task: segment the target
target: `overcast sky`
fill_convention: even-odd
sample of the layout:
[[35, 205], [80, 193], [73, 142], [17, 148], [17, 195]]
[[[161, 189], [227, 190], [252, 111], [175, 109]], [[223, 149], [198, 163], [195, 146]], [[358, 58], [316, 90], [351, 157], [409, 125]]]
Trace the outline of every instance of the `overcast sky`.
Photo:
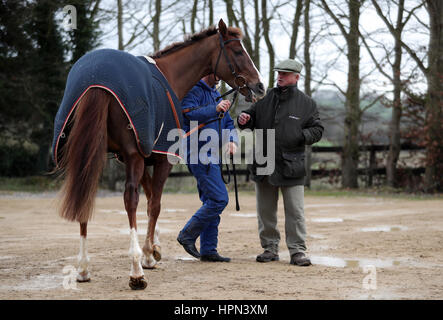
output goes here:
[[[314, 76], [317, 80], [327, 74], [326, 81], [338, 84], [342, 90], [346, 90], [347, 76], [347, 60], [344, 54], [340, 54], [340, 50], [345, 50], [346, 45], [337, 27], [325, 13], [314, 5], [311, 5], [311, 36], [313, 36], [323, 28], [321, 39], [314, 44], [311, 50]], [[183, 31], [181, 19], [185, 19], [187, 32], [190, 32], [189, 15], [192, 5], [192, 1], [181, 1], [171, 9], [167, 9], [161, 17], [161, 47], [183, 39]], [[289, 33], [292, 28], [291, 23], [295, 10], [295, 0], [279, 9], [271, 23], [271, 38], [273, 42], [277, 61], [288, 58], [290, 39]], [[385, 25], [376, 13], [368, 0], [361, 11], [360, 24], [361, 32], [365, 34], [374, 33], [366, 38], [370, 44], [383, 43], [389, 47], [393, 46], [391, 37]], [[374, 69], [374, 65], [362, 43], [361, 52], [361, 75], [365, 77], [362, 87], [363, 91], [376, 91], [389, 89], [389, 85], [384, 77]], [[405, 31], [404, 41], [416, 49], [420, 45], [426, 47], [428, 43], [428, 36], [424, 27], [413, 16]], [[101, 26], [104, 33], [101, 48], [117, 48], [117, 21], [110, 20]], [[153, 10], [151, 1], [130, 1], [128, 11], [135, 12], [135, 17], [141, 19], [149, 10]], [[264, 79], [268, 83], [269, 62], [266, 45], [262, 38], [260, 45], [261, 49], [261, 72]], [[153, 52], [151, 40], [149, 39], [127, 50], [131, 53], [137, 55], [148, 54]], [[228, 21], [225, 11], [225, 4], [221, 1], [215, 1], [216, 5], [214, 19], [216, 24], [220, 18]], [[303, 62], [303, 21], [300, 27], [297, 46], [298, 58]], [[405, 54], [402, 69], [407, 73], [413, 72], [416, 64]], [[136, 23], [136, 19], [129, 19], [125, 25], [125, 40], [129, 39], [129, 34]], [[417, 11], [417, 18], [424, 24], [429, 23], [426, 9], [422, 8]], [[208, 26], [208, 10], [204, 9], [206, 21], [199, 20], [196, 27], [198, 31]], [[250, 21], [250, 26], [255, 25], [253, 8], [249, 5], [247, 17]], [[104, 0], [103, 5], [107, 9], [115, 8], [116, 0]], [[416, 6], [417, 0], [406, 0], [407, 9]], [[383, 50], [374, 50], [375, 54], [380, 60], [384, 55]], [[334, 1], [327, 1], [336, 11], [340, 7], [334, 7]], [[336, 89], [332, 86], [324, 85], [322, 89]], [[394, 22], [396, 15], [395, 7], [391, 15]], [[283, 1], [269, 1], [274, 5], [285, 2]], [[146, 17], [144, 21], [149, 24], [150, 17]], [[299, 87], [303, 89], [303, 76]], [[425, 89], [425, 84], [418, 85], [421, 89]], [[173, 1], [164, 1], [163, 8], [168, 3]], [[346, 19], [342, 19], [342, 23], [346, 24]], [[421, 27], [421, 33], [415, 30]], [[417, 54], [424, 56], [424, 51]], [[381, 5], [386, 4], [384, 1], [380, 1]], [[267, 5], [270, 12], [271, 5]], [[201, 11], [199, 17], [203, 16]]]

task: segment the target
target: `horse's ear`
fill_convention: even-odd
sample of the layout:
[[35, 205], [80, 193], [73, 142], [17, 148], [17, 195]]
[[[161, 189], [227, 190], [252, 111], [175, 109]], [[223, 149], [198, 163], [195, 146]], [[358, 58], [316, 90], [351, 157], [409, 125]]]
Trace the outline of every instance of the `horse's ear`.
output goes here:
[[226, 37], [227, 35], [227, 27], [223, 20], [224, 19], [220, 19], [218, 26], [219, 27], [219, 31], [223, 37]]

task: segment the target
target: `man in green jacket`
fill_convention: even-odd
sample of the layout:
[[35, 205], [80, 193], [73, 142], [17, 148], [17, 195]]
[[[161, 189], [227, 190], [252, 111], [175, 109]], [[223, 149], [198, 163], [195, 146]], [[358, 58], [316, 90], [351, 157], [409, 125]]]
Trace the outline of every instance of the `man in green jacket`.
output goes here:
[[[279, 261], [278, 252], [279, 248], [280, 234], [277, 227], [277, 215], [278, 193], [280, 188], [284, 202], [286, 242], [291, 256], [290, 264], [301, 266], [308, 266], [312, 263], [305, 253], [306, 249], [306, 231], [304, 213], [304, 181], [306, 173], [305, 166], [305, 145], [310, 145], [320, 140], [324, 129], [321, 122], [315, 101], [297, 89], [297, 84], [303, 64], [291, 59], [278, 63], [274, 70], [278, 71], [277, 82], [277, 87], [270, 90], [265, 97], [240, 114], [237, 119], [240, 129], [275, 129], [275, 168], [273, 172], [265, 175], [259, 175], [257, 168], [263, 166], [255, 162], [248, 167], [256, 184], [256, 198], [258, 217], [258, 228], [261, 245], [265, 251], [255, 259], [259, 262]], [[265, 142], [262, 148], [265, 153], [268, 147]]]

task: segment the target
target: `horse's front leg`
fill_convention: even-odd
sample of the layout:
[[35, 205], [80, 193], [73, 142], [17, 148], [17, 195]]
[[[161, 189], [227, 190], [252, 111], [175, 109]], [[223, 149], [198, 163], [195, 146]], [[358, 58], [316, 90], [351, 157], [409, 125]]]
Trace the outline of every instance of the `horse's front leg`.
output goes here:
[[[142, 267], [148, 269], [153, 269], [158, 261], [154, 258], [153, 251], [153, 242], [149, 241], [149, 227], [147, 228], [147, 234], [143, 250]], [[147, 167], [145, 167], [144, 173], [141, 181], [147, 200], [147, 210], [148, 220], [149, 222], [150, 212], [152, 209], [151, 201], [152, 197], [152, 179], [150, 175]], [[148, 221], [148, 226], [150, 224]]]
[[124, 196], [124, 200], [125, 206], [128, 216], [130, 228], [130, 243], [129, 256], [131, 260], [131, 266], [129, 286], [134, 290], [145, 289], [147, 285], [147, 283], [144, 278], [144, 272], [141, 264], [142, 254], [143, 254], [138, 241], [136, 218], [136, 212], [139, 200], [138, 187], [144, 171], [144, 159], [137, 153], [129, 156], [126, 162], [126, 182]]
[[159, 238], [159, 233], [156, 227], [157, 220], [161, 209], [161, 198], [164, 184], [171, 170], [172, 166], [167, 160], [167, 156], [158, 156], [155, 162], [153, 178], [151, 180], [146, 170], [145, 173], [145, 177], [149, 177], [146, 180], [148, 185], [145, 189], [148, 200], [148, 224], [146, 240], [143, 249], [145, 256], [143, 266], [146, 268], [153, 268], [157, 262], [161, 260], [161, 250]]
[[[157, 263], [157, 262], [161, 260], [161, 250], [159, 238], [159, 233], [155, 225], [151, 221], [151, 217], [148, 213], [148, 228], [145, 243], [143, 249], [143, 255], [142, 264], [143, 268], [148, 269], [154, 269]], [[154, 228], [154, 232], [152, 232], [150, 227], [152, 224]]]

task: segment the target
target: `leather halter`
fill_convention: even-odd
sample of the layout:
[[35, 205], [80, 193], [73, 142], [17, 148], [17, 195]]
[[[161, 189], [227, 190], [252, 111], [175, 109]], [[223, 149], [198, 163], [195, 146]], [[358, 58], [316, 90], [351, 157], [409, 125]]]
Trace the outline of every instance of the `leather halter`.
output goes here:
[[[235, 77], [234, 82], [235, 88], [233, 88], [233, 91], [236, 90], [246, 87], [246, 79], [242, 76], [238, 74], [237, 73], [230, 60], [225, 48], [225, 45], [230, 42], [235, 41], [240, 41], [242, 40], [238, 38], [230, 39], [224, 41], [221, 33], [219, 33], [220, 47], [219, 55], [218, 56], [215, 67], [214, 74], [214, 79], [216, 79], [218, 66], [221, 56], [222, 52], [224, 56], [232, 75]], [[237, 84], [237, 82], [240, 78], [241, 82]]]

